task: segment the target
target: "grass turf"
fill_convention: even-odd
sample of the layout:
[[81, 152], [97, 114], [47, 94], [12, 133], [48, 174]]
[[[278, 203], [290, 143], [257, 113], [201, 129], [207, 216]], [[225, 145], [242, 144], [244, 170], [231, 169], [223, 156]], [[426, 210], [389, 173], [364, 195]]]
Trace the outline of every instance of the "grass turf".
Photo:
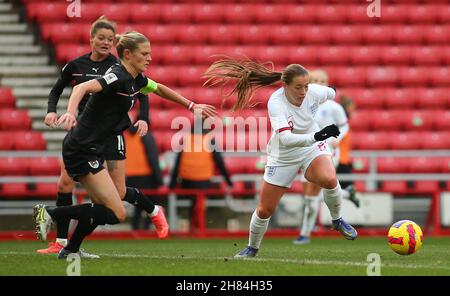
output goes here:
[[[246, 245], [247, 240], [241, 239], [174, 239], [162, 240], [87, 241], [83, 244], [84, 250], [100, 255], [102, 259], [92, 260], [85, 259], [81, 261], [81, 275], [191, 275], [195, 276], [234, 275], [265, 275], [276, 276], [309, 275], [344, 275], [365, 276], [368, 262], [366, 257], [371, 253], [378, 253], [381, 257], [381, 275], [450, 275], [450, 238], [426, 238], [423, 247], [415, 254], [407, 256], [400, 256], [391, 251], [384, 238], [359, 238], [355, 241], [347, 241], [342, 238], [314, 238], [310, 245], [293, 245], [290, 239], [279, 239], [269, 238], [264, 240], [258, 258], [242, 260], [233, 259], [233, 255]], [[0, 275], [65, 275], [69, 263], [63, 260], [57, 260], [55, 255], [39, 255], [34, 250], [47, 246], [39, 242], [21, 241], [17, 242], [0, 242]]]

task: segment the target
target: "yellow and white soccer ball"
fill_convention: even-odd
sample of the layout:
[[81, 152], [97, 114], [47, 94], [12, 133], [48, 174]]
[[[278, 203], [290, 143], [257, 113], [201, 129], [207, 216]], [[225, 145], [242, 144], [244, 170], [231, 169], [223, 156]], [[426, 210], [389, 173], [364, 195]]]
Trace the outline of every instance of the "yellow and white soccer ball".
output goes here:
[[421, 248], [423, 241], [423, 234], [421, 229], [415, 222], [408, 220], [402, 220], [395, 223], [390, 227], [388, 235], [388, 243], [391, 249], [395, 252], [401, 255], [406, 255], [413, 254]]

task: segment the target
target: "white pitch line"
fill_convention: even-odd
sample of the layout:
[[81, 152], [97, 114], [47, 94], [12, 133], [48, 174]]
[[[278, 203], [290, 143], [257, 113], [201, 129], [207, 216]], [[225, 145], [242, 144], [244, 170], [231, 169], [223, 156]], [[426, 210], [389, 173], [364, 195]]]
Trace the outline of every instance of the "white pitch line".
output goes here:
[[[365, 262], [326, 260], [294, 259], [268, 258], [260, 258], [236, 259], [232, 257], [206, 257], [184, 256], [168, 256], [137, 254], [118, 254], [94, 253], [102, 257], [123, 258], [159, 259], [178, 260], [182, 259], [210, 261], [225, 261], [223, 260], [238, 261], [242, 260], [251, 261], [264, 262], [287, 263], [303, 265], [336, 265], [351, 266], [364, 267], [369, 265]], [[417, 269], [433, 269], [450, 270], [450, 267], [443, 266], [429, 265], [396, 264], [388, 263], [386, 266], [381, 263], [381, 267], [392, 268]], [[0, 255], [30, 255], [30, 252], [16, 252], [13, 251], [9, 252], [0, 252]]]

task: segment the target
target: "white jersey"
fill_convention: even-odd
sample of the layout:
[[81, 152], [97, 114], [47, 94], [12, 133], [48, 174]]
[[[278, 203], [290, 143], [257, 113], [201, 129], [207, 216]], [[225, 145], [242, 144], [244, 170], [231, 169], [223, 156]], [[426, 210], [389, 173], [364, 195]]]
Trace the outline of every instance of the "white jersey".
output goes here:
[[[320, 105], [326, 101], [334, 99], [335, 95], [335, 91], [331, 88], [316, 84], [309, 84], [308, 90], [302, 104], [298, 107], [290, 103], [286, 98], [284, 88], [280, 88], [273, 93], [270, 98], [267, 105], [271, 124], [273, 130], [272, 135], [267, 147], [268, 159], [267, 166], [276, 166], [293, 164], [299, 161], [302, 157], [302, 147], [308, 147], [316, 142], [313, 137], [314, 133], [320, 130], [314, 119]], [[280, 133], [289, 129], [292, 134], [301, 135], [305, 137], [292, 145], [283, 145], [280, 139]]]

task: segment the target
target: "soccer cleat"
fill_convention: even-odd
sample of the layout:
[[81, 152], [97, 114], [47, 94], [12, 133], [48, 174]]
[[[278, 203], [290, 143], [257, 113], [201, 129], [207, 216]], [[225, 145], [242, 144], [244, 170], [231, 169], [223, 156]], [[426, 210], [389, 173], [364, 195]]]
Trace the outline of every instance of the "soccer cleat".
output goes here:
[[304, 244], [309, 244], [311, 241], [309, 237], [300, 235], [297, 239], [293, 241], [293, 244], [301, 245]]
[[155, 216], [151, 217], [150, 217], [155, 227], [158, 238], [162, 239], [167, 237], [169, 232], [169, 226], [166, 219], [164, 212], [164, 210], [161, 206], [157, 206], [159, 207], [159, 211], [158, 212]]
[[37, 253], [42, 254], [58, 254], [60, 251], [64, 246], [60, 244], [57, 242], [51, 242], [47, 245], [49, 245], [49, 247], [45, 249], [40, 249], [36, 251]]
[[256, 256], [258, 252], [258, 249], [254, 248], [250, 246], [248, 246], [242, 250], [237, 254], [233, 257], [238, 258], [252, 258]]
[[38, 239], [42, 241], [46, 241], [47, 239], [48, 232], [50, 231], [52, 223], [53, 222], [51, 217], [48, 213], [46, 209], [46, 206], [42, 204], [39, 204], [33, 207], [33, 215], [35, 223], [35, 231], [37, 238]]
[[332, 220], [332, 227], [333, 229], [338, 231], [348, 240], [352, 240], [356, 239], [357, 235], [357, 231], [349, 224], [345, 222], [342, 218], [340, 218], [336, 220]]
[[358, 209], [360, 205], [360, 201], [356, 196], [356, 191], [353, 185], [350, 185], [346, 187], [345, 190], [349, 192], [349, 199]]
[[81, 249], [78, 252], [74, 253], [64, 248], [62, 248], [58, 254], [58, 259], [67, 259], [67, 257], [71, 254], [77, 254], [80, 258], [93, 259], [99, 259], [100, 257], [100, 256], [93, 254], [88, 253]]

